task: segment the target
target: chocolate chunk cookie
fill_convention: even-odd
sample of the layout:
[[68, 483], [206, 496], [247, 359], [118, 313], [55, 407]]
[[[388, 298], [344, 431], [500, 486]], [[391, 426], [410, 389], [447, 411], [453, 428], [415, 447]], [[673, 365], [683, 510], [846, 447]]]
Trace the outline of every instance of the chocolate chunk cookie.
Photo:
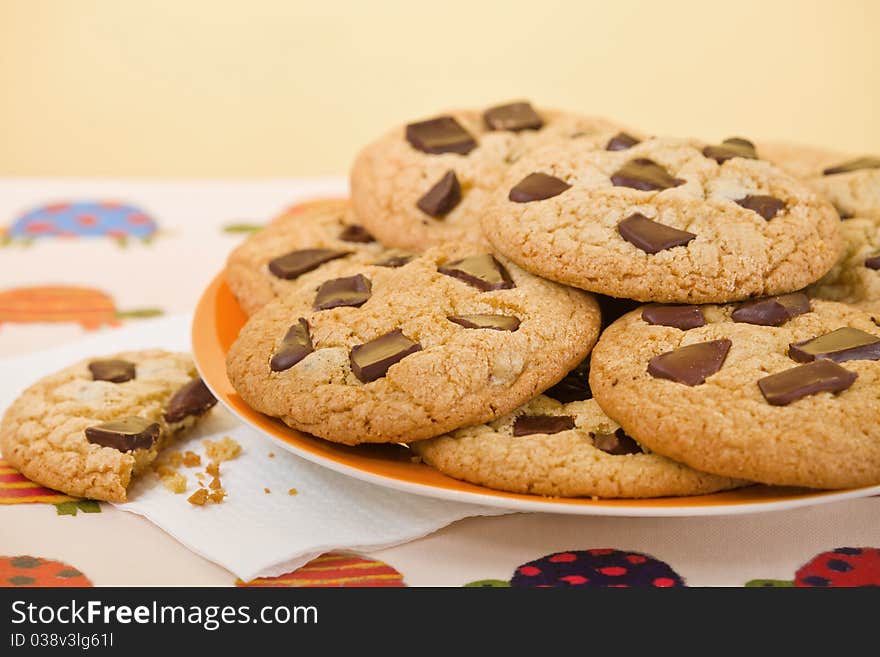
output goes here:
[[596, 402], [633, 437], [655, 452], [707, 472], [771, 484], [826, 488], [844, 488], [880, 484], [880, 429], [875, 421], [880, 390], [880, 329], [867, 313], [848, 305], [813, 299], [797, 294], [730, 305], [700, 307], [705, 323], [692, 329], [648, 322], [639, 309], [622, 317], [604, 332], [592, 355], [590, 383]]
[[385, 249], [354, 217], [347, 200], [336, 199], [317, 201], [296, 206], [274, 220], [265, 228], [250, 236], [229, 255], [225, 278], [243, 310], [250, 315], [267, 303], [282, 295], [303, 287], [316, 287], [324, 281], [357, 271], [363, 264], [384, 262], [393, 257], [401, 257], [407, 255]]
[[317, 309], [315, 290], [301, 290], [267, 305], [249, 319], [228, 354], [227, 371], [234, 388], [251, 407], [280, 419], [293, 428], [341, 443], [401, 442], [430, 437], [504, 415], [556, 383], [588, 354], [599, 332], [599, 309], [592, 296], [530, 275], [506, 260], [459, 245], [436, 248], [398, 268], [374, 268], [365, 275], [370, 293], [365, 302]]
[[769, 142], [758, 146], [762, 156], [807, 183], [831, 202], [837, 209], [842, 219], [857, 217], [880, 218], [880, 154], [847, 154], [804, 145]]
[[563, 403], [542, 395], [509, 414], [490, 423], [460, 429], [447, 435], [411, 443], [410, 448], [426, 462], [447, 475], [490, 488], [518, 493], [565, 497], [639, 498], [704, 494], [745, 485], [743, 482], [700, 472], [645, 450], [602, 412], [595, 400]]
[[843, 256], [825, 276], [809, 289], [811, 296], [855, 305], [872, 314], [874, 318], [880, 320], [880, 213], [872, 218], [863, 218], [859, 217], [846, 220], [841, 223], [841, 232], [844, 238], [845, 248]]
[[476, 110], [451, 111], [395, 128], [362, 150], [355, 161], [351, 175], [352, 200], [356, 214], [370, 232], [387, 245], [416, 252], [446, 242], [464, 242], [484, 251], [487, 246], [479, 226], [479, 218], [491, 192], [500, 184], [507, 168], [532, 149], [545, 143], [574, 141], [597, 148], [623, 149], [638, 138], [610, 121], [536, 107], [522, 101]]
[[0, 425], [0, 450], [7, 461], [35, 482], [72, 495], [123, 503], [131, 478], [143, 472], [175, 434], [191, 426], [215, 404], [216, 400], [199, 377], [189, 355], [155, 350], [144, 350], [85, 360], [42, 379], [25, 390], [7, 410]]
[[700, 303], [729, 301], [798, 290], [822, 277], [832, 266], [842, 252], [838, 216], [830, 204], [805, 184], [767, 163], [728, 149], [721, 153], [695, 141], [660, 139], [645, 140], [623, 151], [588, 149], [574, 141], [533, 151], [514, 164], [482, 217], [483, 230], [496, 249], [527, 270], [551, 279], [610, 296], [668, 303]]

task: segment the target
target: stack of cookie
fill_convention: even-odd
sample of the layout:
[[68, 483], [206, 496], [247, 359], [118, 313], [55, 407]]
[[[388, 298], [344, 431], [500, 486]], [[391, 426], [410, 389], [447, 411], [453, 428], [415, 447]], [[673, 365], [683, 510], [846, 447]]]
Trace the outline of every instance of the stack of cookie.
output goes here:
[[227, 282], [250, 317], [227, 356], [228, 377], [245, 402], [296, 429], [342, 444], [406, 442], [425, 462], [454, 477], [501, 490], [555, 496], [644, 497], [701, 494], [754, 483], [839, 489], [880, 483], [880, 431], [873, 420], [880, 405], [880, 328], [871, 313], [880, 308], [880, 159], [842, 156], [776, 144], [758, 145], [737, 136], [714, 145], [691, 139], [653, 137], [607, 120], [548, 110], [520, 102], [480, 110], [451, 112], [394, 129], [360, 152], [352, 169], [352, 201], [317, 202], [280, 217], [230, 254]]

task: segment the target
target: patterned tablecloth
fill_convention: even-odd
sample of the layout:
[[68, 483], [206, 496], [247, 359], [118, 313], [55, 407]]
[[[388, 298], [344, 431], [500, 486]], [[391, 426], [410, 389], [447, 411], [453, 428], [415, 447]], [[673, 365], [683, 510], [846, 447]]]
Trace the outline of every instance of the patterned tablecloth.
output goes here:
[[[251, 581], [248, 585], [460, 586], [475, 583], [498, 586], [647, 584], [656, 586], [833, 585], [880, 584], [880, 499], [874, 497], [785, 511], [728, 517], [659, 518], [595, 517], [525, 514], [464, 519], [421, 540], [368, 554], [325, 554], [299, 570], [277, 578]], [[191, 311], [202, 290], [223, 265], [227, 252], [253, 227], [262, 224], [289, 205], [313, 197], [345, 194], [343, 179], [174, 182], [0, 179], [0, 357], [56, 346], [103, 327], [114, 327], [149, 316]], [[0, 458], [0, 585], [245, 585], [228, 572], [193, 553], [145, 519], [93, 501], [75, 500], [30, 483]], [[106, 351], [114, 350], [110, 330]]]

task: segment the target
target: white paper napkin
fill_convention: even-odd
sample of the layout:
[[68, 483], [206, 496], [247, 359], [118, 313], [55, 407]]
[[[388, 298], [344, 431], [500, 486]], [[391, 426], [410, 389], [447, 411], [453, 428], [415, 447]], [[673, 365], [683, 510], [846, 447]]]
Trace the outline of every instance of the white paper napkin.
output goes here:
[[[227, 569], [244, 580], [275, 576], [295, 569], [324, 552], [332, 550], [368, 551], [392, 546], [422, 537], [456, 520], [470, 516], [503, 514], [509, 511], [422, 497], [373, 485], [334, 472], [292, 455], [240, 422], [218, 405], [198, 427], [170, 449], [194, 451], [202, 456], [201, 468], [177, 468], [187, 476], [187, 493], [172, 494], [153, 475], [136, 481], [129, 491], [129, 503], [114, 505], [123, 510], [145, 516], [188, 548]], [[4, 408], [30, 383], [79, 359], [130, 349], [153, 347], [189, 351], [190, 316], [177, 316], [139, 322], [121, 329], [109, 329], [79, 341], [48, 350], [0, 361], [0, 408]], [[195, 507], [186, 500], [197, 487], [195, 473], [206, 465], [202, 440], [213, 439], [230, 436], [242, 446], [242, 454], [221, 465], [221, 481], [229, 496], [222, 503]], [[294, 496], [287, 493], [292, 487], [298, 491]]]

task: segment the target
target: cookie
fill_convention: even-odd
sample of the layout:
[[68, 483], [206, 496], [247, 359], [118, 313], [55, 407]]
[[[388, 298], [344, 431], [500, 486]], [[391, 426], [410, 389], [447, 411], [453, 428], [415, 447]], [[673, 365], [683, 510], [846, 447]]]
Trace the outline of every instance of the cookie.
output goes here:
[[531, 149], [548, 142], [571, 141], [602, 147], [619, 147], [637, 138], [609, 120], [581, 116], [543, 108], [535, 109], [529, 103], [517, 102], [481, 110], [457, 110], [395, 128], [359, 152], [351, 172], [352, 201], [356, 214], [370, 232], [387, 245], [416, 252], [447, 242], [467, 243], [484, 251], [487, 245], [479, 227], [479, 217], [491, 193], [501, 182], [507, 168]]
[[256, 410], [278, 418], [293, 428], [340, 443], [403, 442], [430, 437], [506, 414], [558, 381], [588, 354], [597, 337], [600, 320], [598, 307], [591, 295], [532, 276], [507, 261], [471, 251], [459, 244], [432, 249], [400, 268], [374, 268], [360, 280], [343, 284], [350, 291], [357, 285], [369, 297], [357, 306], [347, 305], [316, 311], [316, 291], [303, 290], [267, 305], [248, 320], [227, 355], [227, 374], [238, 394]]
[[810, 188], [766, 162], [730, 154], [732, 149], [708, 146], [692, 141], [656, 137], [620, 151], [595, 150], [572, 142], [535, 151], [515, 163], [482, 218], [483, 230], [497, 250], [527, 270], [550, 279], [610, 296], [647, 301], [686, 303], [720, 302], [794, 291], [816, 281], [830, 269], [841, 253], [838, 216], [831, 205]]
[[628, 434], [651, 450], [703, 471], [770, 484], [825, 488], [846, 488], [880, 483], [880, 429], [875, 421], [880, 393], [880, 329], [867, 313], [851, 306], [823, 300], [810, 300], [804, 293], [718, 306], [664, 308], [648, 307], [629, 313], [605, 330], [591, 357], [590, 383], [595, 398], [605, 412], [619, 422]]
[[841, 222], [841, 232], [844, 238], [845, 248], [843, 256], [827, 274], [808, 290], [811, 296], [855, 305], [872, 314], [875, 318], [880, 319], [880, 214], [873, 218], [852, 218]]
[[768, 142], [760, 144], [759, 149], [761, 156], [806, 182], [833, 203], [843, 219], [854, 217], [880, 217], [880, 155], [852, 155], [808, 146], [783, 143]]
[[447, 475], [490, 488], [518, 493], [564, 497], [639, 498], [704, 494], [744, 485], [739, 481], [700, 472], [656, 454], [647, 453], [612, 420], [605, 415], [594, 400], [563, 403], [542, 394], [512, 413], [488, 424], [460, 429], [448, 435], [411, 443], [410, 448], [426, 462]]
[[315, 287], [325, 280], [339, 277], [365, 263], [382, 262], [407, 255], [385, 249], [368, 231], [355, 220], [348, 201], [340, 199], [314, 201], [296, 206], [274, 220], [265, 228], [250, 236], [229, 255], [225, 274], [228, 285], [246, 314], [250, 315], [270, 301], [302, 287]]
[[40, 380], [28, 388], [8, 408], [0, 425], [0, 450], [7, 461], [31, 480], [71, 495], [115, 502], [124, 502], [131, 478], [143, 472], [175, 434], [192, 425], [217, 402], [201, 380], [189, 355], [155, 350], [144, 350], [84, 360]]

